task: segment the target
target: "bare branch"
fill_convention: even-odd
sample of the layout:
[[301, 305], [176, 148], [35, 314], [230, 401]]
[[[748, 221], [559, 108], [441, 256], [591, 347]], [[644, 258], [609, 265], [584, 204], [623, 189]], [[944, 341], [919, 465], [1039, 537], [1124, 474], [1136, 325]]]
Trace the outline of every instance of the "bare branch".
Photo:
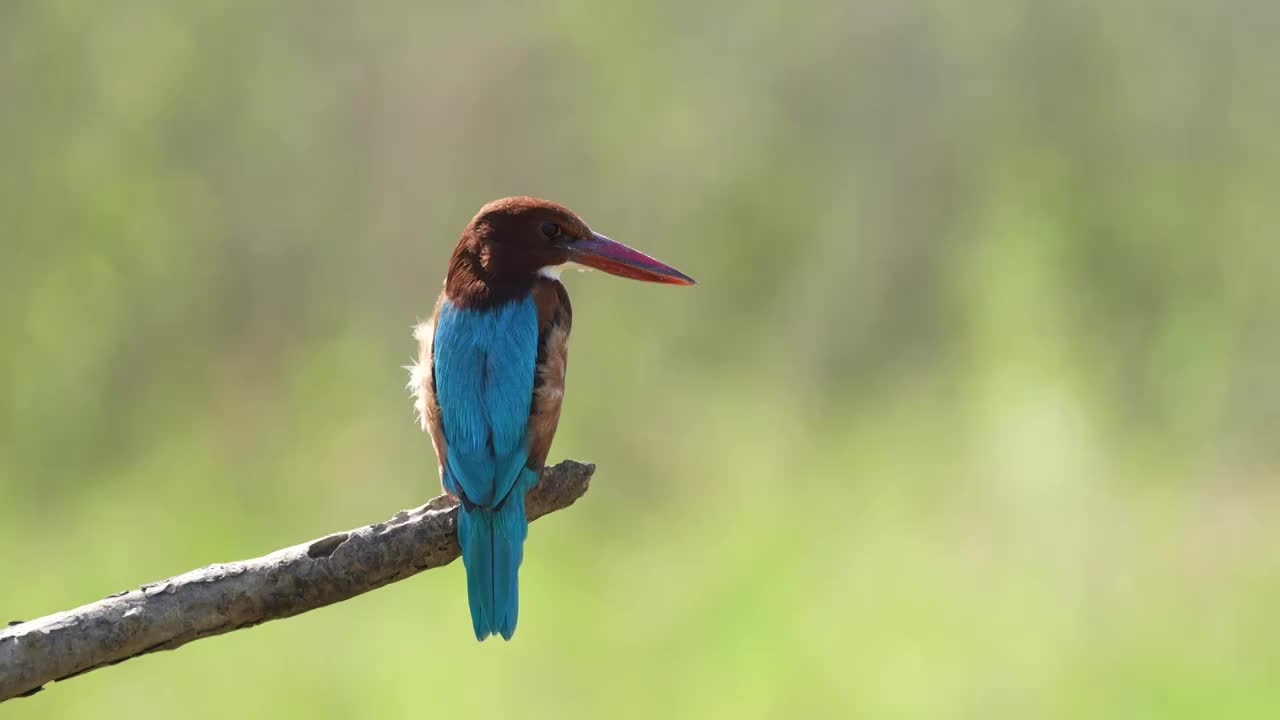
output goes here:
[[[250, 560], [212, 565], [111, 596], [94, 603], [0, 629], [0, 701], [36, 692], [44, 685], [156, 650], [169, 650], [198, 639], [296, 615], [362, 594], [431, 568], [444, 566], [460, 555], [456, 537], [457, 501], [443, 495], [418, 508], [399, 512], [388, 521], [334, 534]], [[569, 506], [585, 493], [595, 466], [571, 460], [545, 469], [539, 483], [527, 496], [526, 509], [530, 520]]]

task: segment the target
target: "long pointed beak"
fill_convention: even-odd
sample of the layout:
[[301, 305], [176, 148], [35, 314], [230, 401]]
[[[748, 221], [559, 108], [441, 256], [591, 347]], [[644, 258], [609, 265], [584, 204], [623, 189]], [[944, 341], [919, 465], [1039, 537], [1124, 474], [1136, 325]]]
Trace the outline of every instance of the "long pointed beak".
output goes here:
[[695, 281], [683, 273], [643, 253], [593, 231], [591, 237], [575, 241], [568, 246], [569, 253], [573, 261], [619, 276], [644, 281], [681, 285], [694, 285]]

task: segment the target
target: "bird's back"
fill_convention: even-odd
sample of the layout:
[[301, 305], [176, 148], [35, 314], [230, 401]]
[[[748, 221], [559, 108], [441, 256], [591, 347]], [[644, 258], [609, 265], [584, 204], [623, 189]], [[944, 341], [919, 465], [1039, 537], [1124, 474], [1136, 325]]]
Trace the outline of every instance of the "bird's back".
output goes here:
[[530, 294], [489, 308], [464, 308], [442, 295], [432, 322], [417, 329], [421, 355], [412, 380], [424, 428], [431, 434], [439, 461], [443, 488], [462, 499], [459, 523], [475, 631], [478, 639], [497, 632], [509, 638], [514, 631], [518, 609], [517, 573], [527, 530], [523, 495], [537, 483], [558, 423], [565, 379], [571, 311], [563, 286], [554, 279], [539, 278]]

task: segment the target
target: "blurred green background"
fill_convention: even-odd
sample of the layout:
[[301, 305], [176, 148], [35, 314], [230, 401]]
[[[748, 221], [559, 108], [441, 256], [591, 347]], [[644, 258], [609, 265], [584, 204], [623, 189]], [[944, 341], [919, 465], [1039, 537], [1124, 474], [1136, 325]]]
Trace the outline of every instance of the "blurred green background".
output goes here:
[[417, 2], [15, 2], [0, 5], [0, 620], [31, 618], [207, 563], [249, 557], [418, 505], [439, 490], [432, 447], [415, 425], [403, 369], [415, 352], [409, 326], [430, 313], [454, 240], [478, 206], [498, 196], [528, 192], [566, 202], [599, 230], [651, 252], [700, 280], [691, 290], [645, 285], [596, 273], [566, 277], [577, 312], [565, 415], [552, 455], [598, 462], [597, 480], [583, 502], [533, 525], [522, 577], [521, 627], [514, 643], [474, 642], [458, 563], [325, 610], [101, 670], [0, 708], [3, 718], [456, 717], [1280, 718], [1280, 276], [1280, 6], [1270, 2], [651, 2], [626, 5], [570, 0], [445, 8]]

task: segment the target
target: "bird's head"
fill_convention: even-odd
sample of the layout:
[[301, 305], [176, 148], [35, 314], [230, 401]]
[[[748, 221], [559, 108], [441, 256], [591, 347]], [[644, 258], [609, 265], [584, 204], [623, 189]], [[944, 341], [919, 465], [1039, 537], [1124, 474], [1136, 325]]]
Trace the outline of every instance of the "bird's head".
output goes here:
[[543, 199], [520, 196], [500, 199], [485, 205], [470, 222], [461, 237], [451, 259], [446, 289], [451, 298], [473, 304], [488, 304], [516, 297], [529, 289], [540, 274], [555, 277], [564, 266], [574, 263], [632, 279], [669, 284], [694, 285], [693, 279], [645, 254], [591, 230], [577, 215], [564, 206]]

